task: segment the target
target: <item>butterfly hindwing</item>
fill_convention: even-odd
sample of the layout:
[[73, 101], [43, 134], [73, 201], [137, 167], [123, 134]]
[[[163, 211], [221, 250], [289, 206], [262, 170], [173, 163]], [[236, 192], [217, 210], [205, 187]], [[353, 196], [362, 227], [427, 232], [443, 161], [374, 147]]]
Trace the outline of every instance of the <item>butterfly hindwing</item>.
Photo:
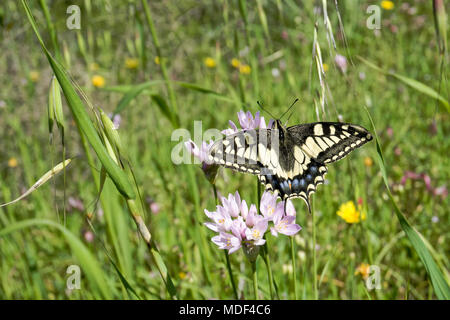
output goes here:
[[309, 196], [316, 191], [317, 185], [324, 183], [324, 177], [327, 172], [327, 169], [325, 165], [319, 163], [312, 159], [310, 159], [307, 164], [303, 165], [304, 169], [292, 171], [288, 178], [278, 175], [260, 175], [259, 178], [261, 182], [265, 185], [266, 190], [276, 192], [281, 199], [302, 198], [305, 202], [310, 212]]

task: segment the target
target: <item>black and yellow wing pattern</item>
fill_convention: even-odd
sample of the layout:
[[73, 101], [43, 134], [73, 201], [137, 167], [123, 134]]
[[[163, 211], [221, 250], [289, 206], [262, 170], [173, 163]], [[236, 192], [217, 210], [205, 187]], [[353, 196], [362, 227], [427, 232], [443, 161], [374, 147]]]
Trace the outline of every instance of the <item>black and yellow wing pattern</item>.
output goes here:
[[283, 200], [300, 197], [305, 201], [310, 211], [309, 195], [316, 191], [317, 185], [324, 182], [324, 177], [327, 172], [327, 164], [340, 160], [355, 149], [372, 140], [371, 134], [364, 128], [360, 126], [346, 123], [332, 122], [321, 122], [297, 125], [285, 128], [278, 119], [271, 129], [261, 129], [243, 130], [228, 136], [221, 140], [214, 143], [210, 150], [210, 162], [241, 172], [258, 175], [259, 179], [266, 189], [274, 192]]

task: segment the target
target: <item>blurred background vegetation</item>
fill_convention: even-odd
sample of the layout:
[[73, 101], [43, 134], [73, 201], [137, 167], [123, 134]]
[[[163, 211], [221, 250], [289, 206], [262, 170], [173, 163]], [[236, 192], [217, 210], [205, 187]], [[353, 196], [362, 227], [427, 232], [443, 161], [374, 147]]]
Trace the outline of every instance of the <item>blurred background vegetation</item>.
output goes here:
[[[435, 16], [450, 10], [449, 2], [433, 1], [443, 5], [438, 13], [431, 0], [394, 1], [326, 1], [263, 0], [251, 1], [150, 1], [147, 8], [142, 1], [58, 1], [30, 1], [30, 7], [46, 46], [69, 72], [93, 106], [110, 113], [120, 108], [118, 131], [126, 150], [146, 212], [144, 218], [174, 283], [179, 298], [201, 299], [234, 298], [223, 253], [209, 240], [214, 234], [204, 227], [204, 209], [215, 209], [214, 191], [198, 165], [174, 165], [171, 160], [172, 148], [180, 141], [170, 141], [174, 128], [186, 128], [193, 134], [194, 121], [201, 120], [203, 128], [227, 129], [229, 120], [237, 121], [236, 113], [241, 110], [257, 111], [257, 99], [274, 115], [280, 116], [296, 97], [300, 98], [289, 124], [339, 120], [361, 125], [373, 131], [364, 106], [373, 118], [384, 153], [393, 198], [410, 223], [423, 235], [448, 284], [449, 224], [447, 187], [450, 169], [448, 57], [445, 46], [447, 25], [435, 24]], [[43, 174], [67, 157], [76, 157], [64, 172], [19, 203], [0, 209], [0, 297], [4, 299], [75, 299], [122, 298], [165, 299], [167, 294], [152, 257], [129, 216], [126, 202], [107, 178], [98, 207], [94, 205], [99, 191], [92, 174], [102, 168], [96, 159], [91, 163], [72, 115], [63, 99], [65, 123], [63, 146], [61, 132], [55, 130], [49, 140], [47, 107], [52, 71], [19, 1], [5, 0], [0, 3], [0, 203], [11, 201], [32, 186]], [[424, 265], [401, 228], [392, 206], [378, 165], [376, 145], [373, 141], [330, 167], [326, 182], [314, 195], [316, 244], [312, 243], [313, 221], [302, 200], [294, 201], [301, 230], [295, 238], [297, 295], [306, 299], [368, 299], [433, 299], [437, 298]], [[294, 298], [289, 238], [268, 236], [269, 252], [278, 299]], [[238, 191], [247, 202], [257, 203], [256, 178], [222, 169], [215, 184], [221, 196]], [[240, 298], [252, 298], [250, 269], [241, 250], [229, 256]], [[350, 224], [336, 214], [341, 205], [351, 200], [366, 220]], [[368, 265], [379, 265], [381, 272], [381, 289], [369, 291], [364, 286]], [[67, 267], [81, 265], [81, 290], [67, 290]], [[271, 298], [263, 259], [258, 263], [260, 298]], [[80, 7], [80, 30], [69, 30], [67, 8], [74, 4]], [[367, 28], [367, 6], [376, 5], [381, 15], [380, 29]], [[430, 89], [441, 94], [441, 102], [435, 96]], [[322, 61], [317, 61], [319, 47]]]

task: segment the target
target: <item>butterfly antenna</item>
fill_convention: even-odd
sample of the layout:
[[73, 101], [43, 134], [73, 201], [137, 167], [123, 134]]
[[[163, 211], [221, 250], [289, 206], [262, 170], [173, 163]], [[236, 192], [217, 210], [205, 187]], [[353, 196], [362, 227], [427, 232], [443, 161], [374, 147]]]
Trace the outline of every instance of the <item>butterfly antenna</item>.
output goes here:
[[292, 108], [299, 99], [297, 98], [296, 98], [289, 108], [284, 112], [280, 118], [280, 119]]
[[263, 108], [261, 103], [258, 101], [257, 102], [258, 106], [265, 112], [270, 115], [273, 119], [278, 119], [275, 117], [268, 111]]
[[286, 121], [284, 125], [286, 127], [287, 124], [292, 115], [293, 115], [294, 111], [294, 109], [290, 114]]

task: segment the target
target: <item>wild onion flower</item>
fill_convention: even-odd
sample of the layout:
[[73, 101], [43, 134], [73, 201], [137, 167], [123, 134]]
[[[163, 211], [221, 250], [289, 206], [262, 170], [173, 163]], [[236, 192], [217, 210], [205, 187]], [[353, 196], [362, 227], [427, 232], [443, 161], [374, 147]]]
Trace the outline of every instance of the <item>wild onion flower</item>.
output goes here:
[[70, 196], [69, 195], [68, 202], [68, 210], [71, 211], [74, 209], [75, 209], [81, 212], [84, 212], [85, 208], [82, 201], [80, 199]]
[[346, 57], [339, 54], [336, 54], [335, 58], [335, 62], [338, 67], [342, 72], [342, 73], [346, 73], [347, 69], [347, 61]]
[[86, 241], [86, 242], [91, 243], [94, 241], [94, 235], [92, 231], [89, 230], [84, 233], [84, 237]]
[[350, 224], [358, 223], [365, 220], [366, 216], [365, 212], [359, 213], [361, 212], [357, 210], [353, 201], [349, 201], [347, 202], [342, 204], [337, 212], [337, 215], [341, 217], [346, 222]]
[[200, 162], [202, 166], [202, 169], [206, 177], [213, 185], [217, 174], [218, 169], [218, 165], [212, 164], [208, 157], [210, 147], [212, 146], [214, 142], [211, 139], [209, 143], [206, 143], [204, 140], [199, 148], [192, 140], [190, 140], [184, 143], [187, 150], [197, 158]]
[[108, 113], [108, 117], [112, 120], [114, 127], [115, 130], [118, 130], [120, 126], [122, 119], [120, 115], [121, 114], [118, 114]]
[[148, 205], [151, 212], [152, 213], [156, 215], [157, 214], [160, 212], [160, 206], [152, 197], [148, 196], [146, 199], [146, 201]]
[[[237, 113], [238, 117], [239, 123], [242, 129], [246, 130], [256, 129], [261, 128], [270, 128], [274, 120], [270, 120], [267, 126], [265, 121], [264, 116], [260, 116], [260, 112], [258, 111], [256, 112], [254, 118], [250, 111], [245, 112], [241, 110], [241, 111]], [[238, 129], [236, 125], [233, 121], [229, 120], [230, 128], [222, 131], [223, 134], [228, 135], [236, 133], [240, 131], [241, 129]]]
[[277, 203], [276, 196], [268, 192], [263, 193], [260, 205], [260, 213], [257, 212], [256, 206], [252, 204], [248, 206], [245, 200], [241, 200], [239, 193], [236, 190], [236, 194], [229, 194], [227, 198], [221, 197], [221, 205], [216, 205], [216, 211], [211, 212], [205, 209], [204, 211], [206, 215], [211, 221], [203, 224], [207, 227], [218, 234], [211, 239], [219, 248], [227, 250], [230, 254], [242, 248], [248, 257], [256, 258], [260, 246], [265, 243], [264, 235], [269, 230], [269, 222], [273, 225], [270, 230], [275, 237], [280, 233], [287, 235], [293, 235], [300, 231], [301, 227], [294, 223], [296, 214], [295, 209], [290, 201], [286, 204], [286, 215], [284, 212], [284, 201]]

